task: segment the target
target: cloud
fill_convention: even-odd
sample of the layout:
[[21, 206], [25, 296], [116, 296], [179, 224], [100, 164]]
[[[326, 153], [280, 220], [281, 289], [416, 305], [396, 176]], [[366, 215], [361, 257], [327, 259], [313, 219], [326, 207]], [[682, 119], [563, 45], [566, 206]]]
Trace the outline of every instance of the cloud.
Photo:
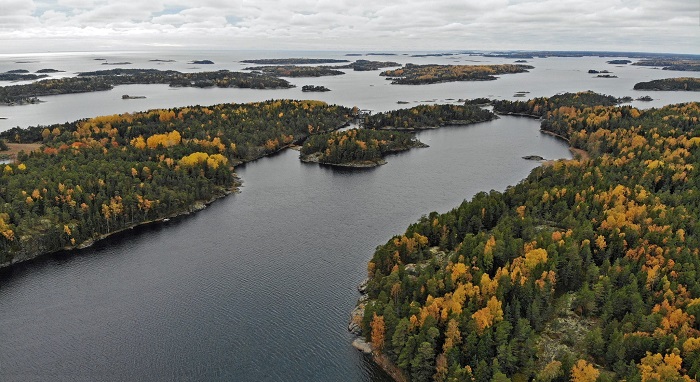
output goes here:
[[0, 50], [13, 49], [7, 41], [65, 38], [69, 40], [86, 36], [105, 39], [111, 43], [151, 46], [155, 44], [186, 45], [195, 41], [200, 45], [235, 42], [237, 47], [248, 48], [400, 49], [478, 49], [659, 50], [698, 53], [697, 42], [700, 37], [700, 28], [697, 17], [700, 11], [698, 3], [684, 0], [593, 0], [584, 2], [577, 0], [443, 0], [428, 2], [421, 0], [304, 0], [290, 1], [268, 0], [152, 0], [4, 0], [0, 17]]

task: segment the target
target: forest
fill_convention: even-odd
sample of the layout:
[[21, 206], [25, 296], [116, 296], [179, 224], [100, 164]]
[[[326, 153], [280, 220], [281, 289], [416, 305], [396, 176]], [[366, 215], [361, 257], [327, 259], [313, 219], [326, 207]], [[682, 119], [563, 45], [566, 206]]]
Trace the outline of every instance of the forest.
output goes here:
[[663, 70], [690, 71], [700, 71], [700, 60], [694, 59], [663, 59], [649, 59], [641, 60], [632, 64], [638, 66], [645, 66], [662, 67]]
[[307, 162], [314, 162], [352, 167], [372, 167], [386, 163], [383, 159], [388, 154], [407, 150], [417, 147], [428, 147], [423, 143], [417, 140], [413, 134], [403, 132], [365, 129], [352, 129], [348, 130], [311, 136], [304, 144], [301, 149], [301, 160]]
[[360, 299], [365, 312], [360, 324], [364, 338], [372, 344], [375, 359], [395, 365], [407, 381], [440, 381], [691, 381], [700, 377], [700, 194], [700, 103], [687, 103], [646, 110], [614, 105], [615, 97], [582, 93], [500, 104], [499, 109], [542, 116], [542, 129], [565, 138], [573, 148], [586, 151], [590, 157], [562, 160], [537, 168], [523, 181], [502, 191], [481, 192], [447, 213], [431, 212], [377, 249], [368, 265], [367, 301]]
[[348, 60], [336, 59], [323, 59], [301, 58], [280, 58], [278, 59], [250, 59], [240, 61], [243, 63], [247, 63], [263, 65], [293, 65], [316, 64], [341, 63], [345, 63], [349, 62]]
[[329, 66], [306, 66], [284, 65], [281, 66], [271, 65], [267, 66], [246, 67], [245, 70], [259, 71], [268, 75], [283, 77], [316, 77], [342, 75], [346, 73]]
[[515, 65], [511, 64], [491, 65], [423, 65], [407, 64], [402, 68], [385, 71], [379, 75], [389, 77], [393, 84], [402, 84], [417, 85], [438, 83], [442, 82], [465, 81], [472, 81], [493, 80], [497, 79], [496, 75], [527, 72], [527, 69], [534, 69], [532, 66], [519, 64]]
[[11, 105], [24, 102], [42, 96], [110, 90], [116, 85], [135, 84], [168, 84], [174, 87], [231, 87], [260, 89], [271, 88], [289, 88], [293, 86], [286, 80], [263, 74], [232, 72], [224, 70], [212, 72], [184, 73], [170, 70], [164, 71], [153, 69], [119, 69], [114, 69], [80, 73], [77, 77], [71, 77], [56, 79], [46, 79], [29, 84], [6, 86], [0, 88], [0, 104]]
[[31, 127], [27, 129], [16, 128], [0, 133], [0, 138], [12, 143], [43, 143], [40, 150], [18, 155], [14, 163], [2, 165], [0, 177], [0, 266], [66, 248], [80, 247], [111, 233], [143, 223], [187, 212], [234, 190], [238, 183], [234, 170], [235, 165], [259, 158], [301, 141], [310, 135], [332, 131], [346, 124], [357, 111], [317, 101], [270, 101], [246, 104], [223, 104], [205, 107], [200, 106], [154, 110], [138, 113], [103, 116], [60, 125]]
[[[373, 129], [384, 129], [407, 130], [412, 131], [424, 129], [428, 129], [448, 125], [464, 125], [473, 123], [489, 121], [498, 117], [491, 112], [481, 108], [467, 101], [464, 105], [450, 105], [446, 104], [436, 105], [420, 105], [407, 109], [401, 109], [364, 116], [362, 122], [362, 127]], [[482, 98], [476, 102], [482, 101]]]
[[634, 90], [670, 91], [700, 91], [700, 78], [688, 77], [682, 77], [680, 78], [673, 78], [654, 80], [646, 82], [641, 82], [634, 85]]

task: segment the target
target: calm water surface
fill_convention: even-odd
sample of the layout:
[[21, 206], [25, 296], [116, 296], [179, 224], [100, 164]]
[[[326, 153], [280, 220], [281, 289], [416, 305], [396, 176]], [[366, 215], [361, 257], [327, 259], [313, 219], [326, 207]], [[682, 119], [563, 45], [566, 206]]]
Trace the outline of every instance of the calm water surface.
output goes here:
[[[364, 277], [373, 249], [431, 210], [445, 212], [479, 191], [502, 190], [523, 178], [539, 163], [522, 160], [523, 155], [537, 154], [547, 158], [570, 158], [566, 144], [539, 132], [539, 121], [508, 116], [488, 123], [422, 132], [418, 138], [431, 146], [392, 156], [387, 165], [367, 170], [339, 170], [298, 161], [298, 152], [288, 150], [237, 169], [244, 182], [241, 193], [217, 201], [204, 211], [159, 225], [135, 229], [103, 241], [86, 250], [53, 255], [0, 271], [0, 381], [224, 380], [229, 381], [384, 381], [388, 378], [350, 345], [351, 337], [346, 330], [347, 318], [358, 296], [355, 287]], [[414, 87], [390, 86], [373, 72], [298, 82], [323, 84], [334, 89], [327, 100], [377, 110], [395, 108], [397, 100], [420, 101], [455, 99], [526, 90], [545, 96], [571, 88], [534, 74], [506, 77], [494, 82], [449, 84]], [[236, 94], [236, 102], [277, 97], [301, 98], [300, 90], [264, 91], [225, 89], [181, 89], [174, 91], [165, 86], [137, 86], [97, 94], [47, 97], [47, 103], [9, 109], [11, 120], [68, 119], [105, 113], [111, 106], [102, 97], [119, 97], [123, 93], [149, 95], [148, 102], [203, 104], [219, 102]], [[561, 68], [553, 70], [561, 77], [567, 64], [553, 62]], [[25, 110], [40, 110], [33, 118], [23, 116]], [[614, 95], [630, 93], [619, 89]]]

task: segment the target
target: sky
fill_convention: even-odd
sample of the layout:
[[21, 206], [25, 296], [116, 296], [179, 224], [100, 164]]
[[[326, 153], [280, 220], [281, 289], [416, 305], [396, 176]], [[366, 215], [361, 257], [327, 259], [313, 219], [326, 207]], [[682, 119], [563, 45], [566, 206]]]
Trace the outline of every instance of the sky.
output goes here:
[[0, 0], [0, 54], [57, 51], [143, 50], [162, 48], [221, 49], [389, 51], [414, 50], [601, 50], [687, 53], [700, 54], [700, 0], [357, 0], [33, 0]]

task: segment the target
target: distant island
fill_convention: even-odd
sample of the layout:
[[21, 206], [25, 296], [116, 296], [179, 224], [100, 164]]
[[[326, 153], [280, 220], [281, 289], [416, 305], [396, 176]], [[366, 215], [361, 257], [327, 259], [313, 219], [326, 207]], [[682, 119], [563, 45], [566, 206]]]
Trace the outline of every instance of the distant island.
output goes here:
[[516, 73], [522, 73], [534, 68], [533, 66], [525, 65], [502, 64], [500, 65], [422, 65], [406, 64], [403, 68], [381, 72], [383, 73], [379, 74], [390, 78], [393, 84], [404, 84], [413, 85], [430, 84], [443, 82], [462, 81], [474, 81], [493, 80], [497, 79], [496, 75]]
[[316, 77], [329, 76], [344, 75], [345, 72], [326, 66], [313, 66], [279, 65], [273, 65], [269, 66], [264, 66], [248, 67], [243, 70], [259, 71], [266, 74], [278, 77]]
[[401, 132], [364, 129], [352, 129], [348, 130], [313, 136], [306, 140], [301, 150], [300, 159], [305, 162], [311, 162], [346, 167], [373, 167], [387, 163], [383, 158], [388, 154], [407, 150], [417, 147], [428, 147], [423, 143], [417, 140], [412, 134]]
[[631, 60], [621, 59], [618, 59], [614, 60], [610, 60], [606, 62], [609, 64], [620, 65], [624, 65], [632, 63], [632, 61]]
[[326, 92], [331, 90], [324, 86], [307, 85], [305, 85], [301, 87], [302, 92]]
[[451, 105], [420, 105], [407, 109], [401, 109], [364, 116], [362, 123], [363, 127], [371, 129], [398, 130], [414, 131], [418, 130], [433, 129], [441, 126], [454, 125], [465, 125], [475, 123], [488, 121], [497, 118], [495, 114], [488, 110], [483, 109], [475, 105], [468, 104], [462, 105]]
[[340, 69], [352, 69], [355, 71], [371, 71], [389, 67], [393, 67], [402, 66], [399, 63], [390, 61], [383, 62], [379, 61], [361, 60], [356, 60], [355, 62], [347, 65], [341, 66], [335, 66], [335, 68]]
[[133, 63], [124, 61], [125, 62], [103, 62], [102, 65], [114, 65], [112, 66], [121, 65], [130, 65]]
[[185, 73], [170, 70], [164, 71], [153, 69], [128, 69], [118, 68], [114, 69], [80, 73], [77, 77], [71, 77], [56, 79], [46, 79], [29, 84], [0, 87], [0, 104], [13, 105], [25, 103], [29, 100], [42, 96], [110, 90], [115, 86], [129, 84], [168, 84], [173, 87], [217, 87], [226, 88], [230, 87], [264, 89], [271, 88], [289, 88], [294, 87], [288, 81], [272, 76], [260, 74], [224, 71]]
[[134, 96], [126, 95], [127, 94], [123, 95], [122, 96], [121, 98], [126, 100], [133, 99], [144, 99], [147, 97], [143, 96]]
[[643, 96], [639, 97], [635, 100], [640, 101], [644, 101], [648, 102], [649, 101], [653, 101], [653, 98], [648, 95]]
[[36, 71], [36, 73], [54, 73], [63, 72], [65, 71], [53, 69], [49, 68], [45, 69], [41, 69]]
[[634, 85], [634, 90], [664, 91], [700, 91], [700, 78], [690, 77], [681, 77], [679, 78], [673, 78], [654, 80], [646, 82], [641, 82]]
[[48, 75], [44, 74], [27, 74], [14, 72], [10, 71], [11, 72], [0, 73], [0, 81], [28, 81], [35, 80], [48, 77]]
[[249, 63], [263, 65], [293, 65], [316, 64], [341, 63], [349, 62], [348, 60], [336, 59], [322, 59], [300, 58], [285, 58], [281, 59], [256, 59], [242, 60], [241, 63]]
[[645, 66], [662, 67], [663, 70], [688, 71], [700, 71], [700, 60], [682, 59], [646, 59], [637, 62], [631, 65], [640, 66]]
[[210, 60], [195, 60], [193, 61], [192, 61], [188, 64], [195, 64], [206, 65], [210, 65], [214, 64], [214, 62]]

